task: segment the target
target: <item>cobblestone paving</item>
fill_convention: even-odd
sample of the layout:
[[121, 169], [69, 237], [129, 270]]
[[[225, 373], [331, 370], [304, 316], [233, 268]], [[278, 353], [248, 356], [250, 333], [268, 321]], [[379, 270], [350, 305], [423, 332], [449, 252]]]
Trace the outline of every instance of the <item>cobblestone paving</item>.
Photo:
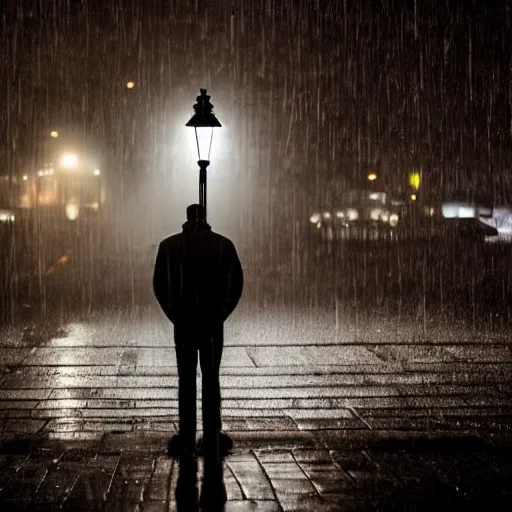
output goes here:
[[[441, 437], [379, 436], [365, 437], [349, 436], [342, 440], [338, 436], [303, 434], [283, 432], [251, 439], [235, 438], [236, 448], [224, 461], [224, 479], [228, 500], [224, 511], [310, 511], [395, 510], [430, 510], [447, 505], [462, 510], [475, 510], [492, 505], [492, 510], [510, 510], [512, 463], [511, 443], [474, 437]], [[164, 454], [166, 435], [150, 433], [125, 434], [107, 434], [95, 441], [52, 441], [44, 439], [4, 443], [0, 460], [0, 503], [4, 510], [97, 510], [176, 511], [175, 494], [180, 463]], [[202, 480], [201, 459], [197, 476], [199, 490]]]
[[[224, 429], [230, 432], [332, 429], [422, 431], [509, 431], [511, 427], [512, 344], [506, 334], [490, 334], [458, 328], [459, 340], [445, 339], [434, 330], [426, 334], [403, 325], [400, 330], [381, 323], [369, 324], [364, 332], [336, 329], [325, 318], [282, 326], [278, 316], [272, 321], [239, 318], [229, 325], [221, 370], [222, 376]], [[168, 326], [151, 311], [141, 316], [102, 317], [88, 322], [77, 322], [44, 331], [35, 326], [22, 332], [3, 333], [0, 363], [0, 432], [4, 440], [22, 433], [44, 433], [57, 438], [88, 437], [107, 431], [175, 431], [177, 416], [177, 376], [175, 358]]]
[[[451, 330], [423, 329], [403, 324], [398, 327], [368, 320], [364, 331], [320, 316], [316, 320], [297, 313], [297, 321], [284, 324], [278, 312], [271, 317], [237, 318], [227, 327], [222, 372], [224, 430], [235, 438], [235, 451], [225, 459], [224, 477], [228, 495], [227, 511], [350, 510], [430, 510], [446, 505], [480, 510], [493, 500], [492, 510], [509, 510], [511, 466], [510, 460], [512, 353], [508, 333], [488, 333], [457, 327], [457, 338]], [[0, 365], [0, 501], [3, 510], [172, 510], [179, 465], [165, 454], [165, 441], [177, 429], [177, 372], [167, 323], [150, 311], [137, 316], [122, 313], [56, 325], [34, 324], [23, 330], [2, 330]]]

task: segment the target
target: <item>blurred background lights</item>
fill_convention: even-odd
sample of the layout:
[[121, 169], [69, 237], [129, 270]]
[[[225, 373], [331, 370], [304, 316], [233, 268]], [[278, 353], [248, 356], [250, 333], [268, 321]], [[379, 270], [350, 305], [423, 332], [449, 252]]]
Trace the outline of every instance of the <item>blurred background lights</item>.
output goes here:
[[76, 154], [66, 154], [62, 156], [61, 161], [62, 166], [66, 168], [73, 168], [77, 166], [78, 162], [78, 158]]
[[346, 215], [349, 221], [353, 221], [358, 219], [359, 217], [359, 212], [356, 210], [352, 208], [348, 208], [346, 212]]
[[50, 132], [50, 136], [53, 138], [58, 138], [59, 135], [57, 131], [54, 130]]
[[391, 226], [395, 226], [397, 225], [399, 220], [399, 216], [397, 214], [393, 213], [389, 216], [389, 223]]
[[77, 203], [73, 201], [71, 201], [66, 204], [65, 213], [66, 211], [66, 216], [69, 220], [73, 220], [72, 221], [77, 219], [79, 214], [79, 207]]
[[129, 81], [126, 83], [126, 87], [129, 89], [133, 89], [135, 87], [135, 83], [133, 81]]
[[371, 210], [370, 215], [371, 219], [375, 221], [378, 221], [383, 212], [381, 209], [376, 208], [376, 209]]
[[419, 172], [414, 171], [414, 172], [409, 173], [408, 180], [410, 185], [414, 190], [418, 190], [420, 188], [421, 180], [421, 176]]

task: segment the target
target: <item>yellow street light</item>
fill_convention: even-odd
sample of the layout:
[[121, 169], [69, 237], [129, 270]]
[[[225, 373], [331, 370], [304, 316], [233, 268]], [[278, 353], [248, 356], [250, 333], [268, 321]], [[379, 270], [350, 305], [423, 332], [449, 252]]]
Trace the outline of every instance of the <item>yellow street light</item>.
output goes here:
[[418, 198], [417, 197], [416, 194], [412, 194], [410, 197], [411, 200], [414, 201]]
[[374, 173], [370, 173], [367, 178], [368, 178], [369, 181], [375, 181], [377, 179], [377, 175]]
[[420, 188], [421, 182], [421, 176], [420, 172], [414, 171], [410, 173], [409, 172], [408, 180], [410, 185], [414, 190], [418, 190]]
[[50, 136], [53, 138], [58, 138], [59, 134], [57, 131], [54, 130], [50, 132]]
[[135, 87], [135, 83], [133, 81], [129, 81], [126, 83], [126, 87], [129, 89], [133, 89]]

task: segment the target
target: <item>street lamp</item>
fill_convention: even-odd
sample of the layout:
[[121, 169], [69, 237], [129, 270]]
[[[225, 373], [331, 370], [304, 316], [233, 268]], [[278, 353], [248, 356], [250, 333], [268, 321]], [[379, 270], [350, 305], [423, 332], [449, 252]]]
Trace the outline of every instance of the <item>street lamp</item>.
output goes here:
[[61, 163], [62, 167], [69, 169], [76, 168], [78, 164], [78, 158], [76, 154], [66, 154], [61, 157]]
[[200, 89], [201, 94], [196, 99], [197, 103], [193, 107], [195, 112], [191, 119], [186, 124], [185, 126], [194, 127], [198, 152], [198, 164], [200, 169], [199, 184], [199, 204], [203, 206], [206, 220], [206, 207], [207, 203], [206, 192], [206, 172], [207, 168], [210, 163], [210, 154], [213, 136], [213, 128], [222, 126], [218, 120], [212, 112], [213, 106], [210, 102], [210, 96], [206, 94], [206, 89]]

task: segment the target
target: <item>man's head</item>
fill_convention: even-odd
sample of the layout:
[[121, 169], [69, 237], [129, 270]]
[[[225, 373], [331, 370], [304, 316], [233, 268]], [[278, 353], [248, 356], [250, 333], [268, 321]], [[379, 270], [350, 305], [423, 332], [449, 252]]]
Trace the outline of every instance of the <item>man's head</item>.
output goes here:
[[187, 221], [198, 223], [205, 223], [206, 221], [205, 216], [205, 212], [204, 207], [198, 204], [191, 204], [186, 208]]

